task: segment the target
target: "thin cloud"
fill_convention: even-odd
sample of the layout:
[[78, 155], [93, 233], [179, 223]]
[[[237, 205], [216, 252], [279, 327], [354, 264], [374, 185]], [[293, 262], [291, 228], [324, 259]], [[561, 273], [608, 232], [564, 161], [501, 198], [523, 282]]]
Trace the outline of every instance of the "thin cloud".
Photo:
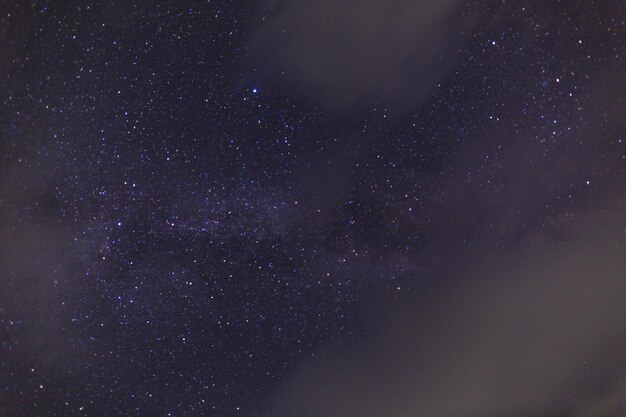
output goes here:
[[359, 105], [360, 101], [370, 99], [395, 102], [405, 100], [417, 101], [425, 97], [456, 61], [458, 45], [457, 35], [475, 24], [476, 16], [459, 13], [461, 2], [457, 0], [390, 1], [382, 0], [331, 0], [311, 1], [298, 0], [276, 3], [273, 16], [253, 35], [252, 50], [259, 64], [275, 77], [306, 87], [308, 92], [315, 91], [318, 96], [339, 107]]

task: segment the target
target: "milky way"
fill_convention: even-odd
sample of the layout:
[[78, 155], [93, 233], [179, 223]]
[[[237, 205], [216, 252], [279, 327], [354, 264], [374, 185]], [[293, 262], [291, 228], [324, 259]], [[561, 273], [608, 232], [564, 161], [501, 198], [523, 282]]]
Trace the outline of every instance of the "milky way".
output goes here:
[[[347, 0], [317, 1], [50, 2], [0, 1], [0, 416], [427, 416], [508, 415], [593, 416], [626, 413], [619, 399], [626, 387], [626, 313], [619, 300], [626, 295], [626, 123], [626, 6], [620, 1], [591, 2]], [[480, 303], [510, 315], [498, 321], [485, 312], [470, 315]], [[533, 355], [549, 357], [556, 346], [564, 353], [547, 367]], [[496, 389], [507, 384], [520, 395], [514, 400]], [[463, 369], [431, 366], [458, 358]], [[499, 339], [515, 328], [515, 347]], [[527, 370], [511, 365], [515, 356], [526, 358]], [[468, 392], [477, 372], [484, 386]], [[561, 332], [540, 327], [545, 319]], [[461, 336], [472, 327], [477, 336]], [[449, 408], [446, 395], [457, 399]]]

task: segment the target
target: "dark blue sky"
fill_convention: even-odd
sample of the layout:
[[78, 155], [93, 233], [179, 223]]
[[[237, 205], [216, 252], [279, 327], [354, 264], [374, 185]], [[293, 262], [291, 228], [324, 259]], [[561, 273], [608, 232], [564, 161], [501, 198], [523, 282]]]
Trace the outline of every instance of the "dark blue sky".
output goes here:
[[[127, 2], [26, 1], [0, 1], [0, 416], [298, 416], [441, 415], [568, 415], [595, 416], [596, 408], [622, 393], [625, 312], [613, 296], [626, 290], [616, 279], [626, 275], [623, 261], [626, 166], [625, 89], [626, 9], [622, 1], [423, 1], [342, 0]], [[546, 331], [520, 329], [519, 349], [481, 369], [526, 377], [506, 379], [529, 407], [493, 400], [478, 405], [464, 397], [508, 398], [489, 386], [479, 393], [458, 392], [459, 409], [443, 408], [439, 390], [430, 395], [421, 385], [446, 379], [428, 367], [423, 378], [405, 377], [391, 346], [409, 345], [401, 357], [442, 359], [426, 348], [432, 339], [446, 358], [457, 348], [467, 356], [475, 342], [440, 335], [467, 327], [442, 312], [458, 301], [463, 317], [475, 302], [449, 294], [481, 294], [505, 310], [531, 299], [550, 300], [593, 319], [577, 327], [576, 316], [554, 314], [555, 327], [569, 329], [566, 337], [546, 338]], [[562, 362], [545, 376], [507, 366], [527, 354], [528, 368], [544, 368], [528, 355], [548, 355], [555, 346], [565, 350]], [[503, 269], [502, 286], [522, 282], [523, 301], [487, 287]], [[489, 344], [520, 324], [514, 319], [485, 327]], [[552, 402], [531, 396], [534, 378], [558, 382], [540, 389], [554, 393]], [[541, 323], [545, 305], [540, 302], [519, 316]], [[470, 381], [452, 371], [451, 396]], [[436, 404], [415, 408], [412, 396], [437, 398]], [[590, 303], [573, 303], [594, 288], [599, 290]], [[329, 372], [332, 364], [348, 362], [357, 356], [343, 371]], [[571, 370], [584, 360], [593, 364], [588, 371]], [[545, 275], [547, 284], [534, 286], [532, 277]], [[594, 348], [576, 342], [591, 338], [598, 341]], [[563, 261], [553, 264], [541, 256], [548, 254]], [[534, 349], [531, 339], [547, 347]]]

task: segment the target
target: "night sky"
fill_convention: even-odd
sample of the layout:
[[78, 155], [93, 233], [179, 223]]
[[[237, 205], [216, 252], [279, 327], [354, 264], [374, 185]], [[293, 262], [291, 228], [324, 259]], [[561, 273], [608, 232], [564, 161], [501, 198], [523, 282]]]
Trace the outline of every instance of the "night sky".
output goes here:
[[0, 1], [0, 417], [62, 416], [233, 417], [620, 417], [626, 415], [626, 6], [622, 0], [466, 1], [455, 0], [77, 1]]

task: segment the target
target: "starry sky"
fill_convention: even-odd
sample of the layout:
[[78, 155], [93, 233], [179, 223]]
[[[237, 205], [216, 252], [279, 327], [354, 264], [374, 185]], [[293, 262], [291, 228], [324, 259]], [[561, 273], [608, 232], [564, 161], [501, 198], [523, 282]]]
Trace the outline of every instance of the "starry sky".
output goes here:
[[626, 4], [622, 1], [432, 0], [92, 1], [0, 0], [0, 417], [62, 416], [231, 417], [599, 417], [626, 416]]

